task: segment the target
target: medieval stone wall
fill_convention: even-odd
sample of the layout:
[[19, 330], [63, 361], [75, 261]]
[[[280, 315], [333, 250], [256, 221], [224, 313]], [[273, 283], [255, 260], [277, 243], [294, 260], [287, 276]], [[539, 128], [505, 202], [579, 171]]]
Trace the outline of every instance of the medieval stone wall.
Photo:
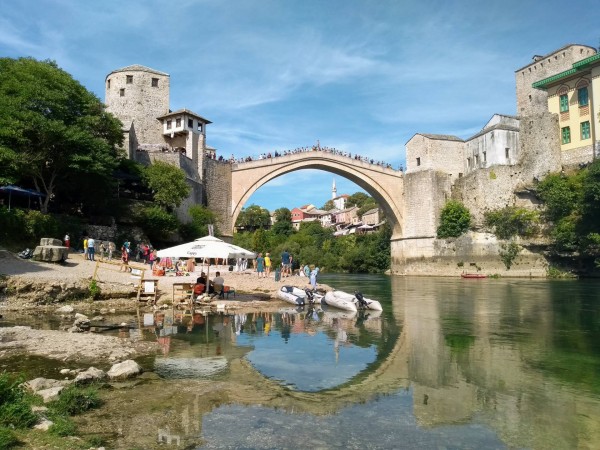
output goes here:
[[206, 206], [215, 213], [218, 219], [218, 227], [221, 233], [226, 236], [231, 234], [233, 229], [231, 205], [232, 191], [232, 173], [230, 164], [209, 159], [204, 159], [204, 166], [203, 170], [204, 174], [203, 179], [206, 190]]
[[[107, 106], [107, 111], [112, 113], [122, 121], [126, 130], [134, 123], [135, 129], [135, 135], [137, 143], [163, 143], [162, 127], [156, 118], [169, 112], [169, 101], [170, 79], [169, 75], [140, 66], [132, 66], [131, 70], [126, 68], [112, 72], [106, 77], [105, 86], [105, 102]], [[153, 78], [157, 80], [153, 86]]]
[[526, 116], [547, 111], [547, 93], [542, 90], [532, 88], [533, 83], [571, 68], [572, 64], [587, 57], [594, 55], [597, 51], [592, 47], [581, 45], [568, 45], [547, 55], [536, 57], [533, 62], [515, 71], [517, 108], [517, 114], [520, 116]]
[[431, 138], [421, 134], [417, 134], [406, 144], [406, 173], [430, 170], [446, 172], [453, 181], [464, 173], [464, 141], [458, 140]]

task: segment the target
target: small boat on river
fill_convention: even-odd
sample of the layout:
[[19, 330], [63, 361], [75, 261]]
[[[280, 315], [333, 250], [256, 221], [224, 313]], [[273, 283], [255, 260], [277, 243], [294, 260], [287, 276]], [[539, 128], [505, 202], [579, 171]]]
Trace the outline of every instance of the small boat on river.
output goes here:
[[349, 311], [356, 311], [360, 309], [366, 309], [382, 311], [381, 305], [378, 301], [366, 298], [359, 292], [352, 294], [341, 291], [331, 291], [326, 293], [326, 294], [322, 301], [323, 302], [330, 306]]
[[460, 275], [462, 278], [475, 279], [480, 279], [488, 277], [484, 274], [474, 273], [464, 273]]
[[286, 285], [281, 287], [277, 292], [277, 297], [282, 300], [294, 305], [299, 306], [304, 306], [305, 304], [316, 303], [318, 304], [321, 303], [322, 295], [312, 292], [309, 290], [304, 290], [294, 286], [290, 286]]

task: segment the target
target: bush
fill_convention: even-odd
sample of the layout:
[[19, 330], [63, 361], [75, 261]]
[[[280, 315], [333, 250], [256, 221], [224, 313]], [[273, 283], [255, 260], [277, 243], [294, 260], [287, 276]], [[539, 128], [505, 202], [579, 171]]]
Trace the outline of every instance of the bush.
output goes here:
[[511, 242], [501, 245], [501, 249], [499, 253], [500, 257], [508, 271], [510, 269], [514, 261], [520, 252], [521, 250], [520, 246], [515, 242]]
[[54, 435], [63, 437], [75, 435], [77, 432], [77, 428], [74, 422], [67, 417], [57, 416], [56, 417], [52, 417], [53, 425], [49, 428], [49, 432]]
[[179, 227], [179, 222], [175, 215], [166, 211], [158, 206], [150, 206], [140, 210], [138, 219], [144, 231], [152, 241], [165, 241], [165, 234], [175, 231]]
[[62, 416], [67, 416], [80, 414], [91, 409], [99, 407], [102, 403], [95, 388], [82, 388], [75, 386], [69, 386], [62, 391], [58, 399], [51, 403], [50, 407], [53, 413]]
[[37, 417], [32, 413], [29, 403], [26, 401], [24, 389], [20, 387], [21, 379], [13, 377], [4, 372], [0, 376], [0, 426], [9, 426], [17, 428], [27, 428], [36, 423]]
[[437, 237], [442, 238], [457, 237], [464, 233], [469, 229], [471, 221], [471, 215], [469, 211], [462, 203], [452, 200], [447, 202], [441, 212], [440, 225], [437, 230]]
[[0, 449], [9, 449], [18, 446], [19, 442], [16, 436], [12, 430], [4, 426], [0, 426]]
[[509, 239], [516, 235], [527, 237], [536, 233], [538, 229], [539, 219], [539, 213], [525, 208], [510, 207], [506, 207], [501, 209], [490, 211], [485, 213], [485, 224], [489, 227], [494, 229], [494, 234], [501, 239]]

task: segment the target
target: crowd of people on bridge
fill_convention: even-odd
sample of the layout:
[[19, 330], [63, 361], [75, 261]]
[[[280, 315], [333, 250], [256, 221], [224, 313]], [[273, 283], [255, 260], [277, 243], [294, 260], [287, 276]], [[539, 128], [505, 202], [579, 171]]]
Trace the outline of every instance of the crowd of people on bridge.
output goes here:
[[[376, 165], [385, 168], [393, 169], [392, 165], [383, 161], [376, 160], [365, 156], [361, 156], [357, 154], [352, 155], [350, 152], [339, 150], [331, 147], [323, 146], [318, 144], [310, 147], [300, 147], [290, 150], [278, 151], [261, 153], [257, 156], [249, 156], [237, 158], [232, 154], [229, 159], [224, 158], [222, 155], [217, 158], [213, 152], [210, 156], [220, 162], [234, 164], [271, 159], [300, 153], [311, 152], [323, 152], [354, 159], [354, 160]], [[403, 167], [400, 165], [398, 169], [399, 171], [403, 171]]]

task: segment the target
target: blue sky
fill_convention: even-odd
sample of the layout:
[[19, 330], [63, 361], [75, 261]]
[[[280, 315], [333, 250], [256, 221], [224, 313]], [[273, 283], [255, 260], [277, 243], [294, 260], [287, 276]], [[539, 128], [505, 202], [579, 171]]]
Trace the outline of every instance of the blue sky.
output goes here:
[[[597, 2], [576, 0], [570, 2], [514, 0], [500, 2], [407, 0], [180, 0], [176, 2], [145, 0], [86, 2], [71, 0], [4, 1], [0, 18], [0, 56], [30, 56], [40, 59], [52, 59], [104, 100], [104, 78], [110, 71], [132, 64], [142, 64], [171, 74], [171, 109], [188, 108], [214, 122], [207, 129], [207, 142], [223, 155], [239, 157], [315, 144], [318, 139], [320, 144], [390, 162], [395, 167], [405, 163], [405, 144], [416, 132], [450, 134], [465, 138], [477, 133], [494, 113], [516, 114], [514, 71], [530, 62], [533, 54], [546, 54], [570, 42], [598, 46], [600, 37], [600, 14]], [[332, 173], [303, 170], [278, 178], [258, 190], [246, 205], [257, 204], [271, 209], [311, 203], [320, 206], [331, 197]], [[357, 192], [359, 187], [336, 175], [337, 194]]]

